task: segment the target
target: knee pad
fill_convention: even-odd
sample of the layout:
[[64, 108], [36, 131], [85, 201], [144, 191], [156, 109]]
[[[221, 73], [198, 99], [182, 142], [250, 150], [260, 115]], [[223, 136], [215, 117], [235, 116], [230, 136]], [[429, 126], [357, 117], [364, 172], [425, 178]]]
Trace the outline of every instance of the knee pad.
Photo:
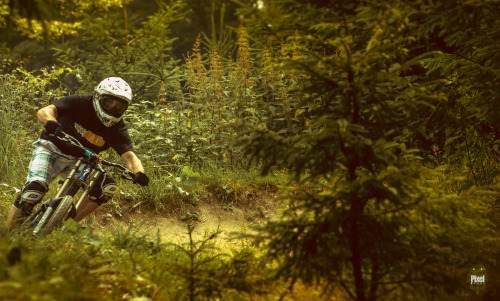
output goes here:
[[99, 178], [95, 185], [90, 194], [90, 199], [98, 204], [99, 206], [107, 202], [112, 198], [118, 187], [115, 179], [111, 176], [107, 174]]
[[30, 215], [33, 209], [42, 199], [48, 189], [44, 182], [34, 181], [26, 184], [25, 186], [14, 202], [14, 206], [19, 209], [20, 209], [23, 215]]

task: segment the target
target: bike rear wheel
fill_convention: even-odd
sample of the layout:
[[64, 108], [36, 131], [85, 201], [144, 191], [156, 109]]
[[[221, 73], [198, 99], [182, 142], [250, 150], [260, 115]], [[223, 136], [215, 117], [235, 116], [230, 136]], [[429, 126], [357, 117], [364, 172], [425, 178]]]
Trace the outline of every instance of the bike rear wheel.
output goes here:
[[43, 228], [43, 231], [46, 233], [50, 231], [61, 223], [68, 214], [73, 204], [73, 197], [70, 195], [68, 195], [63, 197], [59, 204]]

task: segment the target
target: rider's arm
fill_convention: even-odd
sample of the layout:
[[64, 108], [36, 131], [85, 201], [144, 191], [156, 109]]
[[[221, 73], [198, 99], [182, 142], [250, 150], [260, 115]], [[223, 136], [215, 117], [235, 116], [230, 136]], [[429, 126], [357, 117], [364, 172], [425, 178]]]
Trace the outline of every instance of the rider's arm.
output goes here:
[[135, 154], [133, 151], [127, 151], [121, 155], [121, 157], [124, 163], [126, 168], [135, 173], [140, 172], [144, 172], [144, 169], [140, 160]]
[[53, 105], [49, 105], [41, 109], [37, 112], [37, 118], [40, 124], [45, 125], [46, 122], [50, 120], [56, 121], [56, 119], [58, 116], [57, 108]]

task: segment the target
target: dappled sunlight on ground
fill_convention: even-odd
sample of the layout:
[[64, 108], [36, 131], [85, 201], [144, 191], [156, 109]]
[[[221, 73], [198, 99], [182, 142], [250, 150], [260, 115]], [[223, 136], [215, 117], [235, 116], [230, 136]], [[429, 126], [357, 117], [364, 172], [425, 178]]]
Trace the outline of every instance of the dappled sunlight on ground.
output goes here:
[[226, 248], [249, 246], [250, 240], [240, 236], [255, 233], [255, 227], [264, 223], [266, 218], [275, 218], [277, 208], [267, 205], [251, 210], [245, 208], [241, 209], [234, 206], [227, 210], [217, 204], [201, 204], [191, 209], [190, 214], [160, 214], [152, 212], [120, 202], [119, 207], [123, 214], [121, 218], [111, 206], [97, 211], [81, 223], [92, 227], [99, 233], [103, 233], [114, 228], [134, 226], [138, 228], [138, 232], [146, 234], [155, 239], [159, 233], [162, 243], [184, 243], [189, 241], [187, 225], [190, 221], [194, 225], [193, 238], [196, 241], [202, 240], [218, 230], [219, 232], [217, 243]]

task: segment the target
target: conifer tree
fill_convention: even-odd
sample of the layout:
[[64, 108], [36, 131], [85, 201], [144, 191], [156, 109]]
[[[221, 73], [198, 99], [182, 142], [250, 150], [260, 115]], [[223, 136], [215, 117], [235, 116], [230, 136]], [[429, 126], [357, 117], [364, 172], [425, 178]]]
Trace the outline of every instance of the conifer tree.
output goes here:
[[[469, 261], [485, 261], [498, 255], [499, 241], [480, 204], [483, 196], [469, 192], [458, 195], [444, 190], [447, 183], [439, 171], [425, 168], [415, 148], [411, 150], [414, 127], [429, 117], [422, 114], [443, 98], [434, 85], [434, 78], [413, 81], [406, 76], [413, 70], [420, 68], [440, 53], [414, 50], [421, 46], [414, 43], [423, 20], [441, 7], [419, 1], [408, 4], [404, 1], [365, 2], [361, 1], [266, 1], [262, 11], [251, 7], [248, 23], [250, 35], [270, 34], [287, 40], [302, 55], [280, 62], [287, 72], [301, 76], [304, 90], [300, 91], [304, 106], [312, 118], [306, 130], [292, 137], [285, 137], [262, 126], [251, 129], [239, 142], [253, 158], [260, 160], [265, 174], [274, 166], [287, 169], [294, 173], [299, 188], [291, 189], [286, 208], [280, 221], [269, 221], [256, 240], [266, 245], [269, 256], [279, 262], [278, 276], [293, 283], [299, 280], [323, 286], [326, 294], [341, 289], [354, 300], [371, 300], [389, 298], [450, 298], [459, 296], [467, 275]], [[473, 252], [467, 245], [476, 245], [480, 253]], [[294, 29], [298, 29], [298, 36], [291, 35]], [[274, 18], [278, 15], [294, 18]], [[443, 25], [453, 27], [453, 23]]]

